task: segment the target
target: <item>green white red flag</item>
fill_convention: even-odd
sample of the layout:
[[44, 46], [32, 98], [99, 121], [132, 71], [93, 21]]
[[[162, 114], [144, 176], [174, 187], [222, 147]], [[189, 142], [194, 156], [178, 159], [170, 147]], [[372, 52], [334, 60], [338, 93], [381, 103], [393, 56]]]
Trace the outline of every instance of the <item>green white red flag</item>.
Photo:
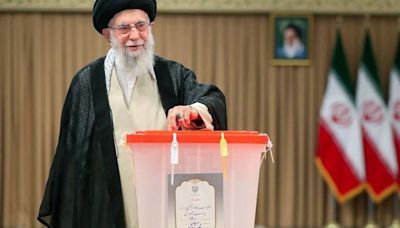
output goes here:
[[342, 43], [340, 33], [338, 32], [331, 66], [328, 75], [328, 79], [325, 93], [320, 111], [319, 130], [316, 164], [324, 179], [339, 202], [345, 202], [363, 190], [365, 185], [365, 176], [364, 157], [362, 143], [361, 127], [354, 101], [354, 91], [352, 88], [348, 69]]
[[[393, 134], [395, 147], [397, 157], [397, 161], [398, 169], [400, 166], [400, 33], [398, 36], [398, 41], [397, 48], [394, 65], [391, 71], [390, 76], [389, 99], [389, 114], [391, 118], [393, 130]], [[400, 193], [400, 171], [398, 170], [397, 176], [398, 188]]]
[[373, 200], [378, 203], [391, 193], [396, 190], [396, 185], [397, 165], [390, 118], [383, 97], [372, 47], [370, 35], [366, 33], [362, 58], [358, 71], [358, 75], [356, 97], [356, 104], [362, 124], [363, 144], [365, 161], [367, 190]]

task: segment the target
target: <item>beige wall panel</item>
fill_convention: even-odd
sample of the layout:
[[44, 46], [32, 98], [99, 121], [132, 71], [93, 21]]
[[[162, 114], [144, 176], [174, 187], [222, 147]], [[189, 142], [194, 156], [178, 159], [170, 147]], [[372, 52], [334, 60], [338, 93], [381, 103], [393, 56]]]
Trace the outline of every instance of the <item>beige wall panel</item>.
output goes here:
[[[256, 220], [258, 224], [274, 226], [320, 226], [326, 223], [330, 217], [328, 202], [329, 193], [314, 165], [319, 109], [323, 96], [337, 28], [341, 30], [353, 82], [355, 82], [357, 69], [362, 50], [365, 16], [343, 16], [343, 22], [338, 26], [336, 16], [322, 15], [314, 16], [313, 57], [311, 66], [271, 66], [271, 35], [269, 14], [165, 14], [158, 15], [155, 26], [156, 50], [161, 55], [178, 61], [195, 71], [200, 81], [217, 84], [226, 95], [227, 101], [229, 129], [234, 130], [256, 130], [268, 133], [273, 141], [276, 162], [273, 166], [269, 159], [264, 162], [261, 171]], [[0, 39], [0, 67], [3, 71], [0, 75], [0, 153], [0, 224], [5, 227], [41, 227], [35, 220], [58, 137], [61, 110], [72, 76], [86, 64], [98, 57], [105, 55], [109, 45], [93, 28], [89, 13], [0, 13], [0, 25], [2, 32]], [[385, 95], [388, 87], [388, 76], [393, 60], [397, 39], [397, 16], [371, 16], [369, 23], [377, 63]], [[362, 194], [350, 202], [339, 207], [339, 219], [341, 223], [350, 226], [366, 224], [366, 195]], [[390, 224], [392, 203], [389, 199], [377, 208], [377, 219], [380, 224]]]

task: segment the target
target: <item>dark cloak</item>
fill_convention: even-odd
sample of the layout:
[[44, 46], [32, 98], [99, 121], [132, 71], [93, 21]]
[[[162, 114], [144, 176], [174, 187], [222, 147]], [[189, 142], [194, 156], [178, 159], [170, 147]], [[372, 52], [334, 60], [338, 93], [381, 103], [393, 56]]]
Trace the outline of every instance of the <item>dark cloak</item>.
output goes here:
[[[105, 82], [104, 63], [104, 58], [100, 58], [82, 69], [74, 76], [67, 94], [62, 113], [59, 141], [49, 175], [42, 203], [39, 211], [38, 220], [49, 227], [65, 227], [72, 228], [89, 227], [120, 228], [125, 227], [125, 221], [122, 192], [113, 136], [113, 125]], [[200, 102], [207, 106], [212, 117], [215, 130], [227, 130], [226, 106], [224, 96], [218, 88], [212, 85], [199, 84], [194, 73], [180, 64], [156, 56], [154, 68], [162, 105], [167, 115], [169, 109], [177, 105], [185, 105]]]

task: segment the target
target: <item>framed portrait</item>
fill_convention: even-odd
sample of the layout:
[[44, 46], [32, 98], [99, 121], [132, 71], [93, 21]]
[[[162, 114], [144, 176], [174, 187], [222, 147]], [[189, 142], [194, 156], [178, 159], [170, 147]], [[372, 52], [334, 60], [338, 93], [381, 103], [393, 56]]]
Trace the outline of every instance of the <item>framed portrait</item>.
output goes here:
[[312, 41], [313, 17], [309, 15], [277, 14], [272, 16], [271, 22], [272, 36], [272, 46], [271, 50], [272, 54], [272, 65], [296, 65], [305, 66], [311, 64], [312, 46]]

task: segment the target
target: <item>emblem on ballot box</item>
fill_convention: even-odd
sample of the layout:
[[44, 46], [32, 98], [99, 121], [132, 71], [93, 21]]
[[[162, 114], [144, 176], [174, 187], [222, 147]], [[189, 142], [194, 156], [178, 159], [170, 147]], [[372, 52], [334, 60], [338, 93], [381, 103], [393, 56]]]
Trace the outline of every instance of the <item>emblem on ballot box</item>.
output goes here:
[[197, 192], [199, 188], [197, 185], [193, 185], [192, 189], [193, 193], [197, 193]]

